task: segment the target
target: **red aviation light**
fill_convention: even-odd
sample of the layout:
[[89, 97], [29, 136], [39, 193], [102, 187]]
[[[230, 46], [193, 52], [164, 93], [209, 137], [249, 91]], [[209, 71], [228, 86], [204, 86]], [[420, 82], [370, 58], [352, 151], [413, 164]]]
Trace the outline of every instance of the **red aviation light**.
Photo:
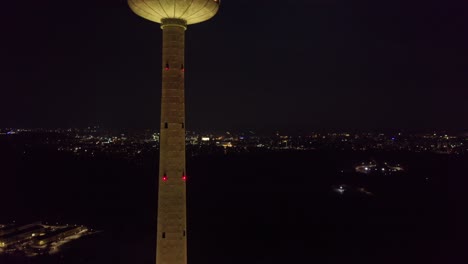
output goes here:
[[182, 63], [181, 67], [181, 71], [184, 72], [185, 72], [184, 65]]
[[166, 175], [165, 174], [162, 178], [163, 181], [167, 181], [167, 179], [168, 179]]
[[170, 70], [169, 69], [169, 65], [170, 64], [166, 63], [165, 68], [166, 71]]
[[185, 173], [183, 173], [181, 179], [184, 181], [188, 180], [187, 179], [187, 175], [186, 177]]

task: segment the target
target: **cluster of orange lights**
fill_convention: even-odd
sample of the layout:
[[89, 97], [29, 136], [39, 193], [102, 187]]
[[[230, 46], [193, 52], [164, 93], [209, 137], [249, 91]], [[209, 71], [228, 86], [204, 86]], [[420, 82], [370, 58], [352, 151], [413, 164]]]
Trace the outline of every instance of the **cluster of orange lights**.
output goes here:
[[[184, 181], [188, 180], [187, 179], [187, 176], [186, 175], [182, 175], [181, 179]], [[162, 178], [162, 179], [164, 182], [168, 180], [168, 178], [165, 174]]]

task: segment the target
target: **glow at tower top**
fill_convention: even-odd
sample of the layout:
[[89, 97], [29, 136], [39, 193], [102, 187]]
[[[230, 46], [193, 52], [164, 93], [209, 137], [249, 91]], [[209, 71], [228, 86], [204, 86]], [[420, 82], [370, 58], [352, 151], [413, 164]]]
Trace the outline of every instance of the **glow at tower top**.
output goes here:
[[187, 25], [199, 23], [207, 20], [213, 17], [217, 13], [220, 4], [220, 0], [129, 0], [128, 2], [131, 9], [140, 16], [153, 22], [162, 23], [162, 19], [180, 19], [185, 21]]

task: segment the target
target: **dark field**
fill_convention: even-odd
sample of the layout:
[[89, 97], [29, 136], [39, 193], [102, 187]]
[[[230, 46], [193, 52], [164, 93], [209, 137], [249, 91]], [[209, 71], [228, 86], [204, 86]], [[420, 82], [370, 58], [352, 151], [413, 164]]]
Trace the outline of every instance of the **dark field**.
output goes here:
[[[468, 263], [467, 223], [468, 158], [464, 156], [412, 153], [387, 153], [310, 151], [306, 152], [289, 152], [203, 155], [188, 159], [188, 208], [189, 264], [250, 263], [254, 264], [299, 263]], [[157, 184], [157, 155], [147, 155], [130, 161], [117, 157], [84, 158], [57, 152], [46, 147], [29, 147], [3, 140], [0, 144], [0, 176], [2, 208], [0, 212], [0, 223], [16, 222], [30, 222], [37, 220], [85, 225], [103, 232], [72, 243], [56, 255], [29, 259], [18, 256], [0, 256], [0, 264], [27, 263], [130, 263], [154, 263]], [[406, 174], [389, 176], [363, 175], [339, 171], [351, 171], [353, 165], [371, 159], [401, 163], [407, 170]], [[375, 195], [369, 196], [356, 194], [340, 195], [331, 190], [332, 185], [343, 184], [365, 187]]]

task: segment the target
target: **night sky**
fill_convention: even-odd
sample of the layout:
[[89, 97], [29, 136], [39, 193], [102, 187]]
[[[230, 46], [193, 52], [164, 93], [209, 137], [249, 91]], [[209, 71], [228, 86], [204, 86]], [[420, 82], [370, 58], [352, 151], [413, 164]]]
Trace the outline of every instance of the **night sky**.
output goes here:
[[[190, 26], [186, 33], [186, 88], [187, 126], [188, 130], [297, 129], [362, 129], [468, 129], [468, 4], [464, 1], [374, 1], [306, 0], [270, 1], [258, 0], [224, 0], [217, 15], [210, 21]], [[161, 32], [159, 25], [143, 19], [132, 13], [125, 0], [83, 0], [79, 1], [45, 0], [24, 0], [3, 2], [0, 9], [1, 35], [0, 42], [1, 66], [0, 127], [86, 127], [92, 125], [113, 128], [158, 128], [160, 112], [161, 64]]]

